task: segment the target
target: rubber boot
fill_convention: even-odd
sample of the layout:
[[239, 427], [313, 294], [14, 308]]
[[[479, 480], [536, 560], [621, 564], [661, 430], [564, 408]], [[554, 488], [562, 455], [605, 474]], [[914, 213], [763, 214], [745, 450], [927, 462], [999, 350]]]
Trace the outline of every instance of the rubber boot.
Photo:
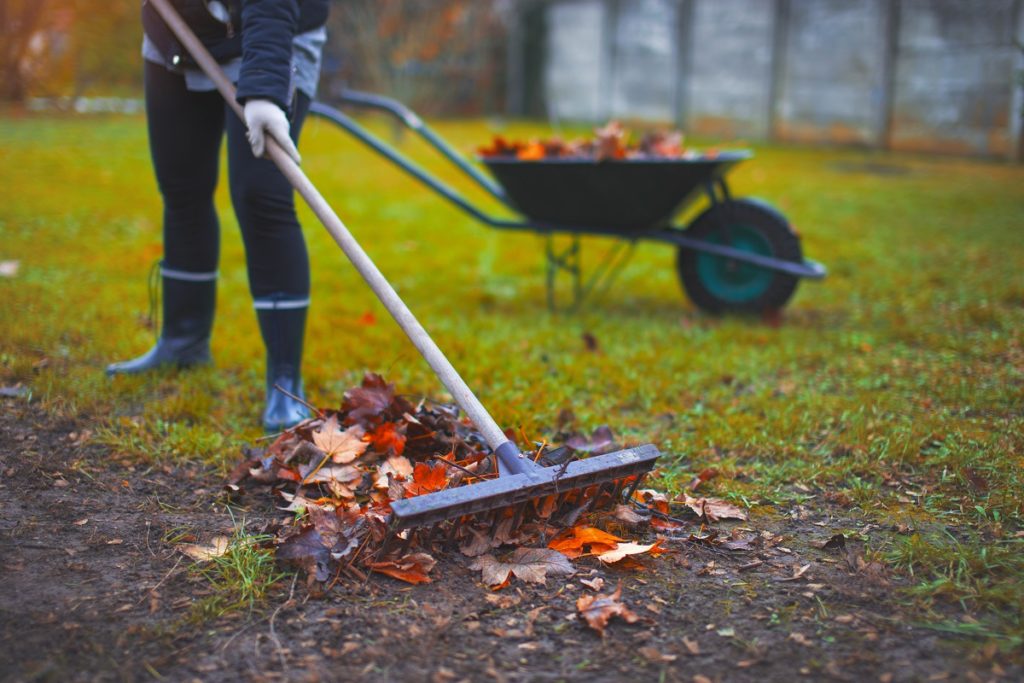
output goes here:
[[[258, 322], [266, 348], [266, 404], [263, 414], [263, 427], [267, 433], [278, 432], [292, 427], [311, 415], [306, 405], [289, 394], [304, 400], [304, 395], [301, 371], [305, 325], [308, 307], [308, 300], [297, 301], [277, 298], [269, 300], [262, 300], [255, 303]], [[275, 385], [279, 386], [288, 393], [277, 390]]]
[[186, 368], [212, 363], [209, 343], [214, 317], [217, 273], [191, 273], [161, 268], [163, 290], [161, 334], [153, 348], [138, 358], [109, 365], [106, 369], [108, 375], [142, 373], [169, 367]]

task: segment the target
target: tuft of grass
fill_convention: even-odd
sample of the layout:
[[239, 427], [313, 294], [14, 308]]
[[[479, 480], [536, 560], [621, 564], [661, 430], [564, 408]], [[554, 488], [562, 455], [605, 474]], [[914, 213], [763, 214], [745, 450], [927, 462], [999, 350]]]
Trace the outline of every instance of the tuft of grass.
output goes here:
[[192, 607], [191, 618], [200, 623], [218, 618], [240, 610], [254, 611], [267, 597], [270, 591], [285, 575], [276, 566], [273, 550], [269, 543], [273, 540], [270, 535], [249, 534], [244, 531], [244, 520], [235, 530], [230, 538], [225, 553], [193, 566], [193, 571], [207, 581], [211, 594], [200, 599]]

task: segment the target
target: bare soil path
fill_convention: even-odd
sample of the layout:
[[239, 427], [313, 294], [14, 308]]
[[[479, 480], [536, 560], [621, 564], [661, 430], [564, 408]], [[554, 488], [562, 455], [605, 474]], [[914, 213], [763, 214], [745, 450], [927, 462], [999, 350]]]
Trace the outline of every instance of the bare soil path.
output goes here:
[[[555, 681], [756, 681], [831, 680], [854, 681], [1021, 680], [1022, 670], [980, 655], [965, 656], [964, 644], [917, 625], [895, 596], [900, 579], [863, 560], [856, 543], [820, 548], [838, 530], [862, 526], [846, 512], [825, 508], [793, 510], [782, 516], [756, 517], [744, 526], [762, 535], [753, 550], [734, 552], [684, 541], [668, 541], [672, 554], [645, 559], [641, 570], [619, 570], [581, 560], [579, 575], [538, 587], [517, 584], [493, 594], [456, 552], [442, 556], [433, 583], [412, 587], [375, 575], [363, 583], [338, 584], [324, 599], [311, 599], [302, 581], [284, 580], [261, 610], [206, 622], [196, 618], [194, 606], [210, 587], [174, 545], [184, 533], [201, 539], [231, 531], [233, 521], [220, 503], [218, 476], [200, 469], [145, 467], [113, 462], [103, 448], [82, 439], [84, 426], [52, 419], [19, 399], [2, 399], [0, 431], [0, 681], [180, 680]], [[603, 578], [606, 590], [622, 582], [623, 598], [642, 619], [633, 625], [612, 620], [603, 638], [576, 618], [576, 600], [589, 590], [579, 579]], [[275, 513], [266, 501], [249, 497], [245, 518], [252, 524]]]

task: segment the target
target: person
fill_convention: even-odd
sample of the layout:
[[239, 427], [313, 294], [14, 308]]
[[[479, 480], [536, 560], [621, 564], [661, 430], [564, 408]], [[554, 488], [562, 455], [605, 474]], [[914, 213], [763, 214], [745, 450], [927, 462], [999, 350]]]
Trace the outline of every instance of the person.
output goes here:
[[268, 433], [293, 426], [308, 416], [302, 387], [301, 364], [310, 288], [309, 260], [303, 233], [296, 217], [293, 189], [271, 160], [264, 157], [266, 135], [271, 135], [298, 162], [296, 144], [319, 78], [329, 0], [172, 0], [172, 4], [237, 85], [237, 99], [244, 107], [244, 124], [225, 103], [212, 82], [201, 72], [153, 8], [144, 0], [142, 9], [145, 100], [150, 151], [163, 206], [162, 325], [156, 345], [140, 357], [108, 366], [109, 375], [141, 373], [167, 367], [188, 368], [211, 363], [210, 339], [214, 318], [219, 252], [219, 224], [214, 205], [221, 141], [226, 132], [230, 195], [245, 247], [249, 286], [266, 354], [266, 402], [262, 418]]

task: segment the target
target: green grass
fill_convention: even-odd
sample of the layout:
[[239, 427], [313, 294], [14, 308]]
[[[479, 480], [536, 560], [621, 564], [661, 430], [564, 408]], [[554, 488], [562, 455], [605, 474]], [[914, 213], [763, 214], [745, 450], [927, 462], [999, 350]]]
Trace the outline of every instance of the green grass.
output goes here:
[[270, 546], [273, 537], [269, 535], [250, 534], [245, 531], [245, 521], [237, 524], [224, 553], [192, 565], [191, 572], [206, 584], [203, 596], [193, 604], [189, 617], [193, 622], [202, 623], [222, 617], [228, 614], [243, 611], [253, 612], [266, 600], [271, 590], [285, 575], [277, 568], [273, 550]]
[[[551, 314], [545, 308], [541, 239], [529, 234], [492, 231], [473, 222], [326, 124], [312, 121], [303, 138], [304, 167], [499, 421], [537, 440], [551, 434], [559, 409], [573, 408], [583, 429], [607, 423], [628, 440], [656, 442], [666, 454], [660, 486], [676, 490], [702, 467], [715, 466], [725, 475], [711, 482], [717, 492], [753, 506], [764, 519], [793, 503], [837, 502], [885, 529], [901, 524], [913, 532], [872, 536], [873, 551], [913, 580], [909, 599], [936, 628], [1019, 645], [1024, 631], [1018, 606], [1024, 602], [1024, 563], [1021, 548], [1024, 436], [1024, 245], [1021, 241], [1024, 168], [979, 161], [766, 146], [730, 176], [734, 194], [760, 196], [777, 205], [801, 231], [806, 254], [829, 265], [829, 279], [801, 285], [778, 329], [755, 320], [701, 316], [681, 295], [669, 246], [643, 243], [611, 292], [574, 316]], [[196, 460], [227, 467], [258, 433], [263, 351], [248, 297], [241, 244], [224, 187], [219, 191], [223, 240], [219, 309], [213, 342], [217, 368], [181, 376], [106, 379], [102, 367], [148, 348], [146, 274], [160, 254], [160, 209], [140, 118], [7, 118], [0, 120], [0, 258], [21, 261], [18, 277], [0, 280], [0, 380], [25, 383], [48, 411], [95, 420], [97, 437], [125, 457], [146, 460]], [[315, 220], [302, 210], [312, 256], [314, 292], [306, 365], [308, 390], [315, 403], [332, 406], [367, 369], [380, 372], [409, 394], [443, 395], [437, 381]], [[462, 150], [471, 150], [495, 131], [483, 121], [439, 123], [438, 131]], [[898, 165], [905, 175], [875, 175], [842, 168], [867, 162]], [[410, 139], [402, 147], [432, 170], [445, 168]], [[545, 132], [538, 125], [509, 124], [500, 132], [516, 137]], [[593, 237], [584, 241], [589, 264], [612, 242]], [[453, 184], [496, 211], [482, 194], [453, 177]], [[600, 352], [587, 352], [582, 334], [596, 337]], [[368, 310], [378, 324], [359, 323]]]

